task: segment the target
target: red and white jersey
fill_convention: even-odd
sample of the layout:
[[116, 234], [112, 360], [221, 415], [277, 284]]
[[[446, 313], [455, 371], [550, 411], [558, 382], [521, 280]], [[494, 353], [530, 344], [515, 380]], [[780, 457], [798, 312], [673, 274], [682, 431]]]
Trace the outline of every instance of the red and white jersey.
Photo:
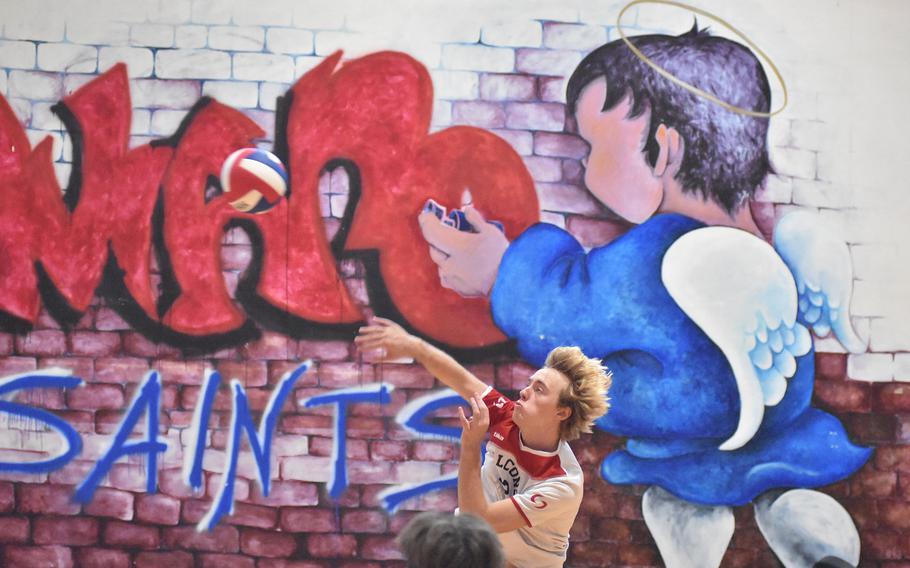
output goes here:
[[569, 445], [562, 439], [556, 451], [547, 452], [530, 449], [523, 444], [518, 428], [512, 420], [514, 403], [489, 386], [482, 399], [490, 413], [490, 441], [486, 447], [486, 455], [481, 471], [483, 490], [489, 503], [509, 498], [525, 521], [526, 526], [513, 531], [499, 534], [508, 561], [518, 568], [541, 568], [562, 567], [566, 557], [570, 530], [576, 518], [583, 496], [583, 472]]

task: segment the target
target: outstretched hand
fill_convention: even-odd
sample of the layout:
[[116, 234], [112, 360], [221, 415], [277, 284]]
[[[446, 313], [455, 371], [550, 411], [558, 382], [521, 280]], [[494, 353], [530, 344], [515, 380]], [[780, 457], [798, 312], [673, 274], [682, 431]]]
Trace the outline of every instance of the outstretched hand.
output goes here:
[[483, 215], [472, 206], [468, 205], [464, 209], [465, 216], [477, 232], [465, 232], [446, 224], [431, 212], [425, 211], [420, 214], [418, 219], [422, 233], [429, 245], [429, 253], [432, 260], [438, 266], [441, 285], [467, 297], [488, 296], [495, 281], [500, 263], [509, 243], [503, 232], [484, 219]]
[[375, 316], [368, 325], [360, 328], [354, 340], [357, 349], [361, 351], [377, 351], [381, 359], [390, 359], [413, 358], [420, 344], [420, 340], [406, 331], [398, 324], [390, 320]]
[[466, 417], [463, 407], [459, 406], [459, 412], [462, 429], [461, 439], [462, 447], [474, 447], [479, 448], [482, 444], [490, 424], [489, 415], [489, 410], [483, 402], [481, 397], [481, 393], [475, 393], [471, 395], [469, 402], [472, 409], [472, 414], [470, 418]]

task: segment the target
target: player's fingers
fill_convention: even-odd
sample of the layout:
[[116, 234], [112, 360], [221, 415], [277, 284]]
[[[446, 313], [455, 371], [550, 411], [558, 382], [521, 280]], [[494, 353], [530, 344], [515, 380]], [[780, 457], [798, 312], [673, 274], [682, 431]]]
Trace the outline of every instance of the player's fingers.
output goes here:
[[445, 224], [438, 219], [432, 213], [422, 213], [419, 218], [421, 230], [424, 237], [427, 242], [441, 251], [446, 254], [451, 255], [453, 251], [466, 248], [466, 237], [470, 236], [470, 233], [466, 233]]
[[466, 416], [464, 412], [463, 407], [459, 406], [458, 408], [460, 420], [462, 425], [462, 428], [466, 429], [470, 428], [470, 423]]

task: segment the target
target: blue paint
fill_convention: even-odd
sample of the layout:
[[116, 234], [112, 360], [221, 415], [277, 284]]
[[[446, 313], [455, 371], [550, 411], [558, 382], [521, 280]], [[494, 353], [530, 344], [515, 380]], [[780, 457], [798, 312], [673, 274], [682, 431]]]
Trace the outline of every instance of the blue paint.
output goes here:
[[457, 488], [458, 476], [456, 472], [447, 476], [421, 484], [404, 486], [396, 486], [381, 493], [380, 498], [383, 508], [390, 513], [394, 513], [401, 504], [410, 499], [435, 491], [453, 488]]
[[192, 463], [186, 476], [186, 482], [193, 490], [199, 490], [202, 485], [202, 464], [209, 422], [215, 397], [221, 381], [221, 375], [216, 371], [206, 373], [202, 389], [203, 395], [201, 403], [195, 410], [193, 422], [196, 431]]
[[391, 400], [390, 393], [393, 387], [383, 384], [374, 384], [350, 389], [346, 389], [312, 397], [305, 402], [304, 407], [309, 408], [326, 404], [335, 404], [334, 427], [334, 437], [332, 475], [329, 484], [329, 495], [336, 500], [341, 496], [348, 485], [346, 466], [346, 422], [347, 408], [349, 404], [366, 403], [388, 404]]
[[[111, 446], [75, 491], [74, 500], [81, 503], [90, 502], [99, 483], [108, 473], [116, 461], [128, 455], [141, 454], [146, 456], [147, 493], [155, 493], [157, 489], [157, 467], [158, 453], [167, 451], [167, 444], [158, 438], [161, 387], [159, 374], [155, 371], [151, 371], [145, 377], [125, 417], [115, 435]], [[134, 429], [143, 412], [146, 412], [146, 438], [138, 442], [128, 442], [128, 436]]]
[[[26, 473], [47, 473], [63, 467], [82, 451], [82, 440], [77, 431], [65, 421], [49, 412], [6, 400], [0, 400], [0, 412], [42, 422], [62, 435], [67, 445], [67, 451], [56, 457], [46, 460], [30, 462], [0, 462], [0, 471], [8, 471]], [[43, 388], [74, 388], [82, 384], [82, 379], [68, 375], [72, 372], [62, 369], [47, 369], [30, 373], [11, 376], [0, 380], [0, 397], [16, 391]]]
[[[271, 442], [281, 409], [297, 380], [306, 373], [311, 365], [311, 361], [306, 361], [291, 372], [283, 376], [270, 398], [257, 432], [250, 414], [247, 395], [240, 382], [235, 379], [231, 381], [233, 396], [233, 409], [230, 430], [231, 434], [227, 446], [228, 466], [222, 477], [222, 484], [210, 510], [197, 526], [198, 530], [210, 530], [215, 527], [222, 517], [233, 513], [234, 497], [234, 487], [242, 433], [246, 431], [257, 467], [258, 480], [264, 496], [268, 496], [270, 489], [270, 466]], [[217, 388], [207, 384], [207, 390]]]

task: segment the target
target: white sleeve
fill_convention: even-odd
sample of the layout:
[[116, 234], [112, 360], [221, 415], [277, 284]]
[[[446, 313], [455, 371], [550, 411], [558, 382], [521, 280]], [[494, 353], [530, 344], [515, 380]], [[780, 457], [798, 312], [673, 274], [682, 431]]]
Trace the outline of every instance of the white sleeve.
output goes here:
[[511, 500], [523, 517], [528, 527], [536, 526], [550, 519], [570, 514], [574, 516], [577, 512], [582, 498], [582, 489], [570, 483], [564, 478], [555, 478], [555, 479], [543, 481], [527, 488], [521, 493], [512, 496]]

